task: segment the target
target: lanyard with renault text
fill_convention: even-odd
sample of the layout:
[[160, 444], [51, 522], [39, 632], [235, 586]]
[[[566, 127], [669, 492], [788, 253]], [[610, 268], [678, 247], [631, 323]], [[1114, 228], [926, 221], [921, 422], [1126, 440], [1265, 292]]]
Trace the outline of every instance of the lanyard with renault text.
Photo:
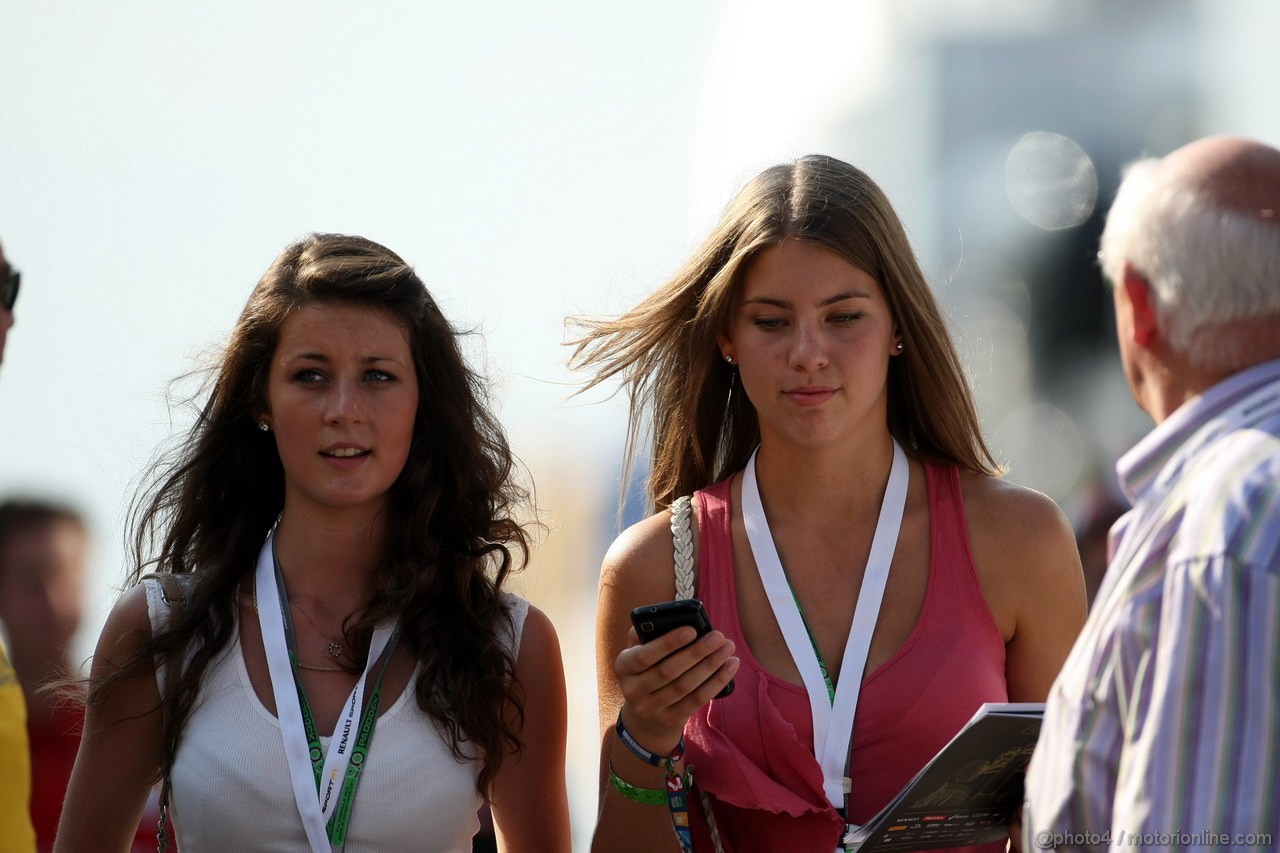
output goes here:
[[814, 752], [823, 773], [825, 795], [836, 809], [845, 808], [850, 781], [845, 775], [854, 719], [862, 678], [902, 520], [907, 490], [909, 471], [906, 455], [894, 440], [893, 461], [841, 665], [841, 674], [834, 697], [830, 697], [800, 609], [792, 594], [765, 516], [755, 472], [758, 447], [744, 470], [742, 493], [743, 517], [750, 547], [762, 582], [774, 614], [808, 694], [813, 726]]
[[[272, 534], [262, 548], [256, 570], [256, 581], [265, 601], [258, 614], [293, 792], [312, 853], [329, 853], [343, 844], [352, 805], [376, 721], [383, 675], [398, 637], [398, 628], [382, 626], [374, 631], [364, 672], [353, 689], [338, 720], [326, 755], [316, 729], [310, 707], [298, 678], [292, 618], [278, 564]], [[379, 670], [364, 715], [360, 716], [367, 680], [376, 666]], [[281, 619], [273, 619], [265, 602], [278, 599]], [[352, 738], [358, 716], [359, 726]]]

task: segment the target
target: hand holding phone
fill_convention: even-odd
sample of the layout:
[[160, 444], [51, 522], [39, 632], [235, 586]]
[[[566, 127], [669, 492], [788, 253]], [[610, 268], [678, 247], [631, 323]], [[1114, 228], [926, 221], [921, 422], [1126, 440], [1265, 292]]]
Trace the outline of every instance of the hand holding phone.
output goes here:
[[[631, 613], [631, 620], [642, 642], [649, 642], [679, 627], [692, 626], [700, 637], [710, 632], [712, 627], [702, 602], [696, 599], [683, 599], [635, 608]], [[734, 681], [730, 680], [715, 698], [724, 698], [732, 693], [735, 686]]]

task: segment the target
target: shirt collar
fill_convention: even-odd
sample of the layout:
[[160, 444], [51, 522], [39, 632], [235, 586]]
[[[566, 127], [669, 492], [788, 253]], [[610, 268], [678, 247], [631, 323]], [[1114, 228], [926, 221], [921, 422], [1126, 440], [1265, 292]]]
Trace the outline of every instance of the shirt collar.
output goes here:
[[[1135, 503], [1153, 489], [1163, 491], [1160, 485], [1172, 481], [1200, 447], [1227, 429], [1255, 420], [1256, 405], [1246, 404], [1252, 396], [1268, 393], [1269, 386], [1280, 383], [1280, 359], [1263, 363], [1234, 374], [1183, 404], [1118, 460], [1117, 469], [1119, 482], [1126, 495]], [[1270, 396], [1277, 394], [1277, 389], [1270, 389]]]

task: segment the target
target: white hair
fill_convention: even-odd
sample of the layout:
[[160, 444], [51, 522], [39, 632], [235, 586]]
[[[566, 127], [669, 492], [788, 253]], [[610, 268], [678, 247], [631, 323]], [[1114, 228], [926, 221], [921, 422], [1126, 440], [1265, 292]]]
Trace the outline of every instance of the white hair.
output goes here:
[[1117, 286], [1126, 262], [1139, 272], [1155, 293], [1157, 323], [1172, 349], [1198, 367], [1239, 369], [1247, 344], [1218, 328], [1234, 321], [1272, 316], [1280, 318], [1280, 210], [1253, 214], [1225, 208], [1200, 190], [1159, 168], [1158, 159], [1142, 159], [1125, 168], [1124, 178], [1109, 213], [1101, 240], [1102, 273]]

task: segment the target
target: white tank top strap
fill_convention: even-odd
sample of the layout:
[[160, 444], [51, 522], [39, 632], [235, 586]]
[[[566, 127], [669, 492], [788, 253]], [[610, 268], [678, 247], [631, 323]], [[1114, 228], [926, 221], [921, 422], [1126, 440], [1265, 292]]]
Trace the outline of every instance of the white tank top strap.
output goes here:
[[[175, 603], [169, 600], [161, 580], [154, 576], [144, 576], [141, 581], [146, 594], [148, 615], [153, 637], [167, 629], [169, 624]], [[197, 576], [189, 572], [172, 576], [189, 600], [190, 591], [194, 588]], [[155, 666], [156, 681], [161, 697], [165, 695], [166, 668], [162, 666]], [[187, 663], [194, 654], [194, 649], [187, 653]]]
[[518, 659], [524, 623], [528, 613], [529, 602], [520, 596], [509, 592], [502, 592], [501, 597], [503, 605], [507, 610], [510, 617], [510, 623], [503, 622], [499, 627], [499, 636], [504, 646], [512, 652], [513, 659]]

